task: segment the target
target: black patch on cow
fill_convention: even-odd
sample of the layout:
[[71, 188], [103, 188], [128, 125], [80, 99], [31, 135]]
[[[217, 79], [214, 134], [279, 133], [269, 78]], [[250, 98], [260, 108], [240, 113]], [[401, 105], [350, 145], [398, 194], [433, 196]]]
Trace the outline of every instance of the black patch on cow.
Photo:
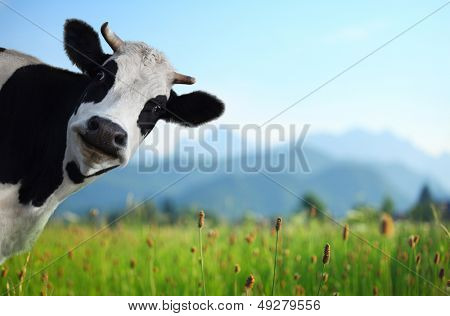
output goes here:
[[52, 67], [47, 65], [40, 64], [25, 66], [16, 70], [3, 86], [0, 91], [0, 183], [18, 184], [20, 181], [19, 198], [20, 203], [25, 204], [31, 203], [35, 206], [42, 206], [48, 197], [56, 190], [63, 180], [63, 161], [66, 145], [67, 124], [69, 119], [78, 103], [80, 96], [86, 88], [90, 81], [87, 76]]
[[216, 97], [203, 91], [196, 91], [191, 93], [178, 96], [172, 89], [170, 96], [166, 106], [166, 112], [160, 117], [163, 119], [170, 122], [174, 122], [186, 126], [197, 126], [215, 119], [222, 115], [224, 111], [224, 103]]
[[98, 103], [102, 101], [108, 93], [111, 88], [114, 84], [116, 75], [118, 70], [118, 64], [113, 60], [111, 60], [101, 68], [97, 68], [97, 73], [98, 75], [93, 78], [90, 83], [87, 87], [83, 95], [82, 102], [86, 103], [89, 102]]
[[6, 50], [6, 48], [0, 47], [0, 52], [2, 52]]
[[72, 182], [76, 184], [80, 184], [83, 183], [85, 177], [84, 177], [80, 171], [79, 167], [77, 165], [73, 160], [66, 165], [66, 170], [69, 177], [72, 181]]
[[154, 127], [158, 119], [165, 113], [165, 109], [167, 101], [167, 97], [163, 95], [158, 95], [158, 96], [147, 101], [145, 105], [138, 118], [137, 123], [140, 129], [142, 135], [148, 135]]
[[75, 19], [69, 19], [65, 21], [64, 30], [64, 47], [67, 54], [72, 63], [78, 67], [82, 71], [92, 77], [94, 77], [98, 67], [104, 63], [111, 55], [103, 53], [98, 34], [92, 27], [83, 21]]

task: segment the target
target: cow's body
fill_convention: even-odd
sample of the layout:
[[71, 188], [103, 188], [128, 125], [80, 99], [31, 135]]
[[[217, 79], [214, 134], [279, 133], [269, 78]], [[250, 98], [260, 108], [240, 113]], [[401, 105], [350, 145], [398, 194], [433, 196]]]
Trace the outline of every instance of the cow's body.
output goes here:
[[0, 48], [0, 263], [12, 255], [30, 248], [56, 208], [67, 196], [93, 181], [97, 177], [113, 168], [125, 165], [159, 119], [188, 126], [196, 126], [216, 118], [223, 112], [223, 103], [213, 96], [201, 91], [179, 96], [172, 90], [172, 85], [178, 83], [193, 84], [194, 78], [176, 73], [162, 53], [141, 42], [125, 42], [112, 32], [106, 22], [102, 27], [102, 33], [114, 54], [103, 53], [98, 35], [90, 26], [80, 20], [68, 20], [65, 25], [65, 49], [70, 59], [83, 73], [77, 73], [50, 66], [31, 56], [12, 50]]
[[3, 85], [18, 68], [28, 65], [34, 64], [38, 64], [43, 63], [35, 57], [13, 50], [6, 49], [4, 48], [0, 48], [0, 87], [4, 86]]
[[61, 201], [86, 183], [76, 184], [71, 181], [63, 167], [66, 145], [66, 133], [67, 123], [87, 83], [83, 75], [45, 65], [36, 58], [12, 50], [1, 50], [0, 58], [0, 148], [2, 148], [0, 156], [0, 261], [19, 251], [29, 248], [42, 230], [50, 216]]

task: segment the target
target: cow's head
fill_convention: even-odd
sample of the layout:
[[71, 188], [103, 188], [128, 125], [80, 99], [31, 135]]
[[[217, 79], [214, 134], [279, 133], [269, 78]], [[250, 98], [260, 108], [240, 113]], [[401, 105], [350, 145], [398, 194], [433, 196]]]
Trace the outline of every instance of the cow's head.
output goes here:
[[198, 91], [178, 96], [172, 89], [173, 84], [194, 84], [194, 78], [177, 73], [162, 53], [142, 42], [123, 41], [104, 23], [101, 29], [103, 37], [113, 50], [112, 54], [105, 54], [101, 47], [98, 34], [87, 24], [78, 20], [68, 20], [65, 25], [64, 39], [65, 49], [70, 59], [89, 79], [89, 83], [79, 103], [68, 124], [68, 151], [83, 176], [89, 176], [119, 165], [125, 165], [141, 143], [153, 128], [159, 119], [178, 123], [187, 126], [196, 126], [219, 117], [224, 109], [223, 103], [215, 97], [207, 93]]

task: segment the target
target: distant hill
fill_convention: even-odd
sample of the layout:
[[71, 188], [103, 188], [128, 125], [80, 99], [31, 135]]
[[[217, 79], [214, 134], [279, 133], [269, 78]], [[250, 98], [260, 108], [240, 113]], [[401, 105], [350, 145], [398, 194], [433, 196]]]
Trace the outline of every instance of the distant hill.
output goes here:
[[362, 130], [352, 130], [340, 135], [331, 135], [327, 134], [311, 135], [307, 138], [307, 144], [334, 158], [354, 161], [376, 163], [388, 163], [402, 165], [416, 172], [425, 174], [439, 181], [447, 191], [450, 191], [450, 154], [444, 154], [438, 157], [433, 157], [425, 153], [407, 141], [398, 137], [387, 131], [380, 133], [373, 133]]
[[[218, 171], [211, 173], [204, 173], [196, 171], [155, 197], [154, 202], [160, 205], [165, 199], [170, 199], [179, 206], [190, 206], [207, 209], [229, 218], [237, 217], [248, 211], [265, 215], [286, 214], [295, 210], [300, 204], [299, 199], [288, 191], [300, 196], [309, 191], [315, 192], [325, 201], [333, 215], [342, 216], [357, 203], [368, 203], [377, 207], [387, 194], [393, 198], [399, 211], [404, 211], [412, 205], [424, 183], [429, 184], [433, 193], [440, 197], [449, 197], [448, 190], [444, 189], [433, 175], [428, 174], [397, 160], [401, 155], [390, 157], [382, 150], [379, 159], [368, 141], [357, 140], [360, 136], [347, 137], [349, 144], [342, 147], [330, 143], [334, 136], [316, 136], [308, 138], [304, 150], [312, 171], [307, 173], [301, 171], [298, 162], [295, 172], [282, 172], [272, 173], [266, 172], [273, 181], [258, 173], [247, 173], [235, 167], [232, 172], [227, 172], [225, 167], [227, 163], [238, 167], [241, 156], [220, 160]], [[130, 193], [138, 201], [156, 194], [184, 175], [174, 171], [164, 172], [159, 171], [147, 173], [138, 170], [138, 165], [133, 164], [125, 168], [113, 171], [98, 180], [93, 184], [67, 199], [58, 209], [58, 214], [68, 210], [77, 213], [87, 212], [89, 208], [96, 207], [103, 211], [119, 210], [123, 208]], [[256, 162], [263, 164], [267, 161], [269, 154], [264, 153], [250, 157]], [[270, 155], [288, 154], [288, 146], [281, 146], [274, 149]], [[165, 164], [174, 165], [169, 159], [183, 159], [179, 157], [166, 158]], [[380, 148], [382, 142], [373, 142], [375, 147]], [[352, 150], [367, 152], [352, 155]]]

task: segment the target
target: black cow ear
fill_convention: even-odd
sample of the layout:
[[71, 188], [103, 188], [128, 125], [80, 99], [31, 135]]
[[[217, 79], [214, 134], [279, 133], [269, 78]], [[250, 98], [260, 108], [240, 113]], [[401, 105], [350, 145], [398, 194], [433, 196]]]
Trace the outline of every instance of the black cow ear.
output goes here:
[[222, 115], [224, 111], [224, 103], [216, 97], [203, 91], [197, 91], [179, 96], [172, 90], [168, 101], [166, 105], [167, 112], [161, 118], [169, 122], [174, 122], [186, 126], [197, 126], [215, 119]]
[[64, 48], [69, 58], [81, 71], [90, 76], [94, 76], [97, 68], [106, 61], [111, 55], [104, 53], [101, 47], [98, 33], [89, 25], [83, 21], [75, 19], [69, 19], [65, 21], [64, 30]]

